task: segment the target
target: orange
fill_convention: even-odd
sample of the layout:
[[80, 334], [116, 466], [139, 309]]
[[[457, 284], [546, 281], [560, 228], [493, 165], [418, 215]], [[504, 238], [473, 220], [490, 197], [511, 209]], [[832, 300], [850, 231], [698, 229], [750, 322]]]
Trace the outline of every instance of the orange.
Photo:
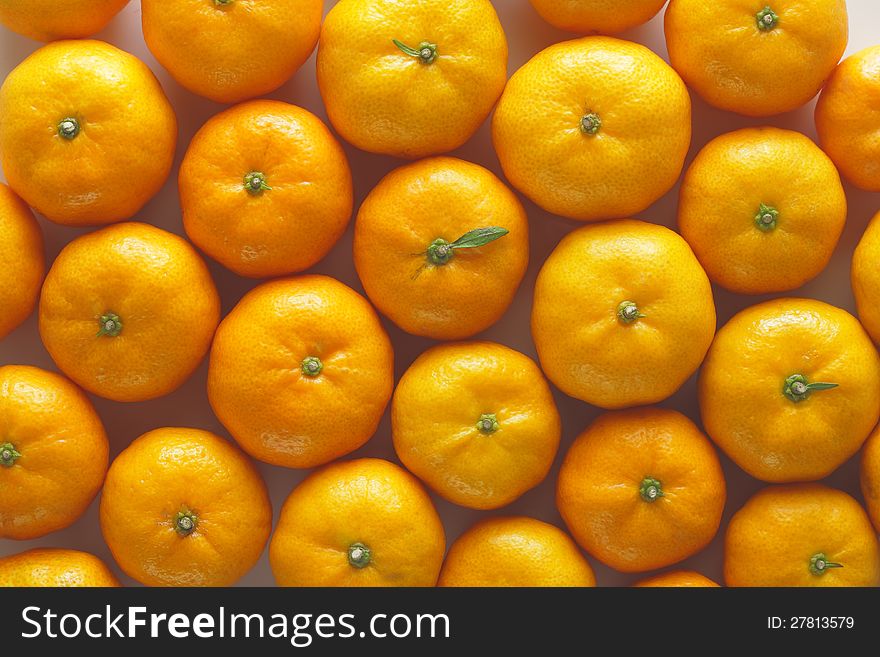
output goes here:
[[637, 582], [632, 586], [639, 587], [720, 587], [717, 583], [701, 574], [693, 571], [680, 570], [665, 573], [644, 579]]
[[448, 157], [435, 157], [410, 164], [392, 171], [370, 192], [358, 212], [354, 238], [354, 261], [365, 291], [378, 309], [406, 332], [444, 340], [467, 338], [493, 325], [508, 308], [525, 273], [529, 258], [528, 218], [519, 200], [493, 173], [478, 165]]
[[876, 264], [880, 254], [880, 211], [869, 223], [856, 248], [853, 256], [851, 268], [851, 282], [861, 323], [875, 341], [880, 343], [880, 274], [877, 270]]
[[94, 555], [76, 550], [40, 548], [5, 557], [0, 559], [0, 587], [119, 587], [120, 583], [106, 565]]
[[71, 525], [85, 512], [103, 483], [108, 464], [109, 446], [103, 425], [89, 400], [81, 390], [60, 375], [33, 367], [20, 365], [0, 366], [0, 508], [0, 537], [24, 540], [36, 538]]
[[711, 280], [736, 293], [759, 294], [792, 290], [812, 279], [826, 267], [838, 242], [846, 220], [847, 202], [838, 172], [829, 158], [808, 137], [796, 132], [770, 127], [742, 129], [716, 137], [702, 149], [686, 173], [681, 187], [678, 220], [682, 235], [690, 244]]
[[435, 586], [442, 563], [445, 549], [444, 529], [429, 497], [416, 479], [396, 465], [382, 459], [360, 459], [333, 463], [313, 473], [295, 488], [284, 504], [270, 546], [269, 557], [272, 570], [278, 586], [361, 586], [366, 587]]
[[843, 55], [848, 40], [848, 20], [845, 0], [697, 0], [671, 0], [665, 15], [666, 41], [671, 63], [691, 88], [710, 104], [722, 109], [750, 116], [769, 116], [797, 109], [816, 95]]
[[447, 587], [595, 587], [595, 577], [591, 567], [570, 537], [555, 526], [527, 517], [495, 517], [480, 521], [460, 536], [450, 548], [437, 585]]
[[8, 76], [0, 89], [0, 159], [9, 186], [31, 206], [54, 222], [67, 225], [88, 225], [105, 224], [132, 217], [161, 189], [173, 163], [177, 136], [175, 113], [150, 69], [134, 56], [101, 41], [58, 41], [42, 47], [23, 61]]
[[880, 531], [880, 436], [880, 429], [876, 428], [865, 444], [861, 462], [861, 469], [860, 473], [861, 489], [869, 515], [875, 527]]
[[212, 348], [208, 376], [208, 397], [215, 414], [245, 451], [264, 462], [294, 468], [307, 468], [325, 463], [361, 447], [375, 432], [393, 390], [393, 353], [391, 343], [371, 305], [362, 297], [332, 277], [313, 275], [266, 282], [247, 293], [219, 326]]
[[0, 22], [11, 30], [37, 40], [47, 41], [88, 37], [100, 31], [110, 22], [113, 17], [127, 5], [129, 0], [66, 0], [62, 3], [52, 0], [1, 0], [0, 5]]
[[552, 464], [560, 441], [561, 423], [550, 388], [538, 366], [529, 357], [502, 345], [488, 341], [437, 345], [420, 355], [403, 375], [395, 391], [391, 410], [392, 436], [396, 453], [405, 466], [445, 499], [470, 508], [491, 509], [508, 505], [545, 478]]
[[246, 574], [261, 556], [271, 530], [272, 510], [266, 487], [253, 464], [229, 442], [207, 431], [187, 428], [159, 428], [140, 436], [116, 457], [109, 470], [100, 505], [101, 530], [114, 558], [126, 574], [144, 584], [152, 586], [229, 586]]
[[530, 0], [532, 5], [542, 18], [557, 28], [571, 32], [588, 33], [596, 32], [609, 34], [623, 31], [647, 22], [660, 11], [666, 0]]
[[726, 497], [726, 485], [719, 461], [711, 444], [691, 420], [676, 411], [654, 408], [604, 413], [575, 440], [565, 457], [559, 475], [557, 490], [557, 506], [575, 540], [588, 552], [611, 567], [624, 572], [641, 572], [671, 565], [702, 550], [717, 533]]
[[328, 13], [322, 27], [317, 59], [317, 79], [330, 121], [343, 138], [362, 150], [401, 157], [414, 158], [450, 151], [464, 144], [484, 121], [506, 85], [507, 39], [490, 0], [339, 0]]
[[843, 61], [834, 72], [821, 93], [815, 109], [815, 122], [821, 145], [845, 176], [855, 184], [863, 189], [876, 192], [880, 191], [880, 46], [874, 46], [863, 50]]
[[584, 221], [626, 217], [640, 212], [669, 191], [679, 177], [691, 139], [691, 106], [687, 88], [675, 72], [659, 57], [642, 45], [609, 37], [588, 37], [552, 45], [533, 57], [511, 77], [500, 100], [492, 124], [494, 146], [505, 174], [511, 184], [548, 212]]
[[38, 325], [44, 345], [60, 369], [89, 392], [117, 401], [141, 401], [165, 395], [180, 386], [193, 372], [207, 352], [219, 320], [220, 300], [206, 265], [191, 246], [180, 237], [143, 223], [122, 223], [76, 238], [61, 251], [48, 273], [41, 294]]
[[42, 231], [28, 206], [6, 186], [0, 183], [0, 266], [9, 273], [0, 289], [0, 340], [7, 335], [30, 315], [36, 303], [45, 270], [45, 263]]
[[658, 402], [674, 393], [697, 370], [713, 338], [716, 318], [710, 282], [686, 242], [674, 232], [664, 227], [635, 220], [625, 220], [586, 226], [569, 234], [560, 242], [543, 265], [536, 282], [531, 322], [532, 333], [543, 370], [551, 381], [566, 394], [604, 408], [617, 408]]
[[864, 329], [848, 312], [822, 302], [808, 299], [777, 299], [753, 306], [738, 313], [720, 330], [706, 358], [699, 381], [699, 400], [703, 426], [714, 441], [731, 459], [752, 476], [770, 482], [812, 481], [824, 478], [857, 452], [880, 417], [880, 358]]
[[197, 132], [184, 157], [179, 174], [179, 189], [185, 230], [194, 243], [208, 255], [239, 275], [257, 278], [278, 276], [307, 269], [323, 258], [343, 234], [352, 213], [352, 179], [347, 159], [340, 145], [322, 122], [304, 109], [280, 101], [258, 100], [237, 105], [213, 117]]
[[844, 492], [817, 484], [769, 486], [755, 494], [730, 520], [725, 539], [724, 574], [727, 586], [800, 587], [854, 586], [873, 587], [880, 585], [880, 546], [869, 519], [860, 505]]
[[167, 69], [178, 83], [192, 92], [220, 103], [232, 103], [268, 93], [278, 88], [292, 76], [309, 57], [316, 44], [320, 29], [323, 0], [151, 0], [141, 0], [144, 39], [149, 49], [163, 67]]

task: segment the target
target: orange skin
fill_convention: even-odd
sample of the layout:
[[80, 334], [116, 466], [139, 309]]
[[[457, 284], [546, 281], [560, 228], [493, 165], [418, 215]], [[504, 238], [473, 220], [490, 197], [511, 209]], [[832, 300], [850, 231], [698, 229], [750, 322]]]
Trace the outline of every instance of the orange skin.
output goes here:
[[[215, 414], [245, 451], [259, 460], [286, 467], [306, 468], [327, 463], [362, 446], [375, 432], [393, 390], [393, 348], [374, 310], [365, 299], [340, 282], [326, 276], [310, 275], [267, 282], [248, 292], [219, 326], [212, 348], [208, 376], [208, 397]], [[311, 365], [315, 374], [306, 372]]]
[[147, 46], [162, 66], [167, 69], [178, 83], [192, 92], [220, 103], [233, 103], [269, 93], [282, 85], [302, 66], [314, 49], [320, 30], [323, 0], [239, 0], [220, 2], [213, 0], [142, 0], [142, 27]]
[[591, 567], [574, 542], [566, 533], [554, 526], [529, 517], [495, 517], [482, 520], [463, 533], [451, 546], [443, 566], [438, 583], [442, 587], [595, 587], [595, 577]]
[[701, 150], [686, 173], [681, 188], [678, 215], [679, 228], [713, 281], [734, 292], [742, 294], [761, 294], [796, 289], [816, 276], [828, 265], [846, 222], [847, 200], [838, 173], [830, 159], [807, 137], [797, 132], [770, 127], [742, 129], [717, 137]]
[[269, 100], [257, 100], [235, 106], [211, 118], [195, 135], [182, 162], [179, 175], [179, 189], [184, 226], [189, 237], [205, 253], [239, 275], [255, 278], [273, 277], [306, 270], [323, 258], [344, 232], [352, 213], [352, 179], [347, 159], [340, 145], [322, 122], [308, 111], [290, 104]]
[[875, 428], [865, 444], [861, 460], [860, 479], [861, 489], [869, 516], [875, 527], [880, 533], [880, 429]]
[[0, 89], [0, 159], [9, 186], [31, 206], [53, 222], [74, 226], [107, 224], [134, 216], [159, 190], [167, 179], [173, 161], [177, 136], [177, 123], [174, 111], [149, 67], [133, 56], [101, 41], [59, 41], [39, 48], [11, 72]]
[[[701, 416], [706, 431], [728, 456], [753, 477], [771, 482], [811, 481], [824, 478], [857, 452], [880, 417], [880, 357], [863, 328], [849, 313], [819, 301], [804, 299], [777, 299], [753, 306], [738, 313], [719, 331], [703, 365], [698, 385]], [[799, 397], [794, 389], [785, 393], [786, 383], [793, 375], [803, 375], [807, 385], [817, 383], [838, 384], [835, 388], [810, 390]]]
[[644, 579], [632, 584], [635, 587], [719, 587], [719, 584], [701, 574], [694, 571], [679, 570], [665, 573]]
[[1, 0], [0, 5], [0, 22], [9, 29], [30, 38], [42, 41], [52, 41], [58, 39], [79, 39], [88, 37], [100, 31], [128, 4], [129, 0], [66, 0], [62, 3], [52, 0], [28, 0], [24, 2], [17, 0]]
[[876, 343], [880, 343], [880, 273], [875, 265], [880, 254], [880, 211], [870, 222], [863, 234], [854, 252], [851, 268], [851, 282], [856, 302], [859, 319], [866, 330]]
[[550, 388], [538, 366], [529, 357], [502, 345], [488, 341], [438, 345], [421, 354], [404, 374], [395, 391], [391, 410], [393, 442], [397, 455], [405, 466], [441, 496], [459, 505], [477, 509], [493, 509], [507, 505], [544, 480], [556, 455], [561, 435], [561, 423]]
[[841, 491], [817, 484], [795, 484], [780, 486], [770, 486], [756, 493], [730, 520], [725, 539], [724, 575], [727, 586], [766, 587], [875, 587], [880, 585], [880, 544], [867, 516], [856, 500]]
[[[843, 55], [848, 39], [848, 20], [845, 0], [695, 0], [671, 0], [665, 15], [665, 32], [670, 61], [691, 88], [707, 102], [715, 107], [749, 116], [770, 116], [794, 110], [806, 103], [817, 94]], [[763, 21], [764, 29], [759, 28], [759, 15]], [[772, 15], [763, 12], [769, 5]]]
[[245, 455], [227, 441], [207, 431], [185, 428], [161, 428], [149, 432], [136, 439], [114, 460], [107, 475], [100, 506], [100, 523], [104, 538], [122, 570], [137, 581], [150, 586], [231, 586], [250, 570], [262, 553], [271, 530], [272, 510], [266, 487], [257, 470]]
[[[505, 86], [508, 50], [505, 34], [490, 0], [419, 0], [413, 3], [396, 0], [342, 0], [334, 4], [323, 23], [317, 58], [317, 79], [330, 121], [344, 140], [365, 151], [413, 159], [450, 151], [464, 144], [486, 119]], [[436, 58], [428, 63], [393, 44], [393, 38], [414, 50], [426, 42], [436, 45]]]
[[[563, 239], [545, 262], [537, 278], [530, 326], [543, 370], [549, 379], [566, 394], [604, 408], [618, 408], [655, 403], [671, 395], [692, 375], [702, 361], [714, 334], [716, 317], [710, 282], [686, 242], [672, 231], [664, 227], [635, 220], [600, 223], [576, 230]], [[642, 316], [627, 322], [622, 314], [624, 302], [634, 303]]]
[[822, 91], [815, 109], [815, 122], [821, 145], [844, 175], [857, 186], [868, 191], [880, 191], [880, 109], [880, 46], [874, 46], [863, 50], [844, 60], [837, 68]]
[[661, 58], [642, 45], [609, 37], [587, 37], [552, 45], [536, 55], [512, 75], [499, 102], [492, 122], [493, 142], [504, 173], [512, 185], [548, 212], [584, 222], [631, 216], [642, 211], [670, 190], [679, 177], [691, 139], [691, 102], [683, 81]]
[[[354, 259], [358, 274], [367, 294], [380, 311], [408, 333], [442, 340], [463, 339], [484, 330], [499, 320], [511, 303], [528, 265], [529, 253], [528, 221], [524, 208], [514, 194], [493, 174], [481, 166], [450, 157], [435, 157], [401, 167], [388, 174], [369, 194], [358, 212], [354, 240]], [[499, 227], [509, 231], [506, 235], [479, 248], [454, 249], [452, 258], [442, 265], [431, 260], [429, 249], [438, 237], [452, 243], [473, 229]]]
[[555, 27], [569, 32], [614, 34], [637, 26], [647, 22], [661, 10], [667, 0], [530, 0], [531, 4], [542, 18]]
[[[184, 239], [150, 225], [132, 222], [116, 225], [76, 238], [63, 249], [50, 269], [42, 290], [39, 312], [39, 328], [44, 345], [60, 369], [88, 391], [115, 401], [143, 401], [168, 394], [182, 384], [197, 367], [208, 350], [219, 319], [220, 305], [218, 293], [205, 263]], [[113, 315], [120, 324], [108, 331], [105, 321]]]
[[110, 569], [97, 557], [91, 554], [75, 550], [39, 548], [0, 558], [0, 587], [120, 587], [121, 585]]
[[101, 487], [108, 465], [109, 446], [102, 422], [85, 394], [73, 384], [60, 375], [33, 367], [20, 365], [0, 366], [0, 500], [0, 538], [27, 540], [37, 538], [71, 525], [84, 513]]
[[416, 479], [398, 466], [380, 459], [360, 459], [349, 461], [337, 461], [313, 473], [295, 488], [284, 504], [270, 546], [268, 557], [278, 586], [315, 587], [376, 587], [435, 586], [445, 553], [445, 535], [441, 521], [428, 495]]
[[711, 444], [691, 420], [676, 411], [654, 408], [604, 413], [576, 439], [563, 461], [557, 485], [557, 506], [570, 531], [580, 546], [604, 563], [622, 572], [640, 572], [669, 566], [702, 550], [717, 533], [726, 497], [726, 485], [718, 458]]
[[0, 339], [5, 337], [31, 314], [36, 303], [45, 271], [44, 246], [42, 232], [30, 208], [5, 185], [0, 182], [0, 262], [6, 272], [14, 272], [14, 276], [8, 276], [0, 290]]

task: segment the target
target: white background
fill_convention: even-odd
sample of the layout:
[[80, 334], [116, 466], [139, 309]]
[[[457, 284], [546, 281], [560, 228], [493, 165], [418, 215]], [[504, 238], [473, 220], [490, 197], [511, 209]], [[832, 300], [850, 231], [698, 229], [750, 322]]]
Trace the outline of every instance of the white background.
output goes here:
[[[175, 83], [150, 54], [142, 39], [139, 1], [128, 5], [98, 37], [138, 56], [148, 64], [159, 78], [177, 113], [180, 129], [176, 165], [163, 189], [135, 218], [183, 235], [176, 188], [177, 166], [192, 136], [205, 121], [223, 107], [191, 94]], [[174, 394], [146, 403], [123, 404], [92, 397], [110, 435], [112, 457], [139, 435], [160, 426], [189, 426], [207, 429], [229, 437], [210, 410], [205, 393], [206, 363]], [[579, 224], [547, 214], [523, 199], [529, 214], [532, 249], [529, 270], [513, 304], [501, 321], [478, 337], [500, 342], [536, 357], [528, 327], [531, 297], [537, 271], [560, 238]], [[849, 277], [851, 254], [869, 219], [880, 209], [880, 194], [864, 193], [846, 183], [849, 211], [846, 229], [829, 267], [817, 279], [791, 294], [824, 300], [855, 312]], [[555, 392], [563, 420], [563, 440], [552, 471], [541, 485], [495, 515], [524, 514], [563, 526], [553, 500], [558, 465], [567, 448], [598, 412], [595, 408]], [[554, 29], [540, 19], [527, 0], [494, 0], [510, 45], [509, 74], [516, 70], [540, 49], [573, 36]], [[710, 108], [692, 93], [694, 105], [694, 135], [688, 163], [705, 143], [721, 133], [747, 126], [767, 124], [802, 131], [814, 139], [813, 102], [795, 112], [764, 120], [748, 119]], [[0, 540], [0, 557], [41, 545], [88, 550], [104, 558], [126, 584], [135, 584], [117, 568], [100, 534], [96, 501], [72, 527], [34, 541]], [[676, 567], [693, 568], [721, 582], [723, 529], [728, 519], [761, 484], [741, 471], [722, 455], [729, 491], [722, 531], [707, 549]], [[0, 343], [0, 364], [23, 363], [56, 370], [40, 341], [34, 315]], [[849, 0], [850, 34], [847, 55], [880, 42], [880, 4], [873, 0]], [[303, 106], [327, 121], [316, 86], [314, 54], [293, 78], [269, 97]], [[385, 173], [403, 162], [362, 152], [346, 145], [355, 178], [356, 206]], [[352, 237], [351, 226], [339, 243], [312, 271], [331, 275], [363, 293], [351, 259]], [[6, 74], [41, 44], [0, 27], [0, 77]], [[276, 518], [284, 499], [307, 472], [258, 464], [270, 490]], [[384, 320], [394, 344], [397, 378], [432, 341], [409, 336]], [[433, 496], [446, 528], [448, 544], [485, 513], [461, 508]], [[501, 175], [486, 123], [471, 141], [453, 154], [481, 164]], [[222, 296], [224, 315], [255, 282], [239, 278], [215, 263], [208, 262]], [[644, 44], [666, 58], [661, 14], [652, 21], [621, 36]], [[395, 460], [387, 412], [374, 438], [352, 456], [375, 456]], [[46, 239], [49, 263], [69, 240], [89, 230], [60, 227], [40, 218]], [[715, 287], [719, 327], [735, 312], [768, 297], [738, 297]], [[642, 219], [674, 227], [678, 186], [641, 215]], [[694, 377], [661, 406], [678, 409], [699, 422]], [[861, 498], [858, 488], [858, 456], [829, 477], [827, 482]], [[619, 574], [590, 558], [600, 585], [627, 585], [642, 576]], [[273, 580], [265, 551], [257, 566], [239, 583], [243, 585], [273, 585]], [[15, 276], [8, 266], [3, 276]], [[779, 70], [780, 80], [789, 74]]]

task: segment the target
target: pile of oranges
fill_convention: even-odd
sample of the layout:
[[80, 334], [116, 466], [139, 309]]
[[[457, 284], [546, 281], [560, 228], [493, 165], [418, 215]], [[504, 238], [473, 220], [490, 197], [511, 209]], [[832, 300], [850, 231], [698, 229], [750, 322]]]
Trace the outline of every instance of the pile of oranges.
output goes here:
[[[595, 586], [594, 562], [635, 576], [637, 586], [718, 586], [705, 575], [676, 566], [724, 534], [724, 584], [731, 586], [880, 586], [880, 248], [880, 213], [864, 231], [851, 264], [858, 316], [817, 300], [784, 296], [818, 276], [831, 260], [848, 219], [842, 177], [865, 191], [880, 192], [880, 45], [844, 59], [849, 22], [845, 0], [669, 1], [664, 18], [670, 65], [645, 46], [612, 35], [647, 22], [664, 7], [664, 0], [530, 0], [548, 24], [582, 35], [548, 46], [508, 77], [508, 40], [491, 0], [338, 0], [325, 16], [323, 0], [141, 0], [143, 36], [154, 57], [184, 89], [227, 106], [197, 130], [176, 170], [183, 238], [137, 219], [176, 168], [177, 111], [146, 64], [118, 47], [92, 39], [128, 2], [122, 0], [0, 2], [0, 24], [46, 43], [14, 68], [0, 88], [0, 251], [0, 340], [36, 311], [40, 338], [58, 373], [19, 363], [0, 365], [0, 540], [32, 540], [73, 525], [100, 493], [100, 531], [118, 567], [131, 579], [154, 586], [230, 586], [247, 574], [267, 548], [272, 571], [280, 586]], [[199, 427], [158, 426], [115, 450], [92, 398], [135, 406], [179, 390], [207, 358], [206, 400], [231, 440]], [[538, 360], [481, 336], [511, 308], [530, 263], [530, 209], [571, 219], [571, 229], [539, 267], [528, 318]], [[0, 558], [0, 586], [116, 586], [119, 579], [97, 556], [57, 547]], [[817, 145], [800, 132], [759, 125], [716, 136], [690, 162], [692, 92], [719, 110], [765, 118], [798, 109], [816, 96]], [[437, 502], [482, 512], [504, 509], [548, 478], [556, 461], [557, 526], [531, 517], [487, 513], [449, 545]], [[330, 125], [296, 104], [266, 99], [308, 61], [317, 44], [317, 80]], [[357, 186], [344, 142], [369, 154], [404, 159], [355, 205]], [[363, 292], [312, 270], [339, 243], [353, 217], [353, 264]], [[283, 468], [314, 469], [290, 494], [277, 516], [255, 460]], [[465, 145], [487, 119], [503, 176], [447, 153]], [[723, 460], [766, 485], [737, 510], [729, 509]], [[69, 240], [47, 267], [41, 224], [33, 213], [64, 227], [100, 227]], [[862, 500], [819, 483], [860, 451]], [[636, 218], [680, 182], [676, 231]], [[699, 425], [664, 403], [698, 372]], [[223, 308], [214, 278], [221, 267], [253, 283], [232, 308]], [[396, 376], [394, 337], [405, 333], [435, 342]], [[715, 295], [766, 295], [717, 330]], [[390, 440], [381, 422], [387, 411], [396, 459], [345, 458], [369, 442]], [[591, 424], [560, 415], [559, 392], [602, 411]]]

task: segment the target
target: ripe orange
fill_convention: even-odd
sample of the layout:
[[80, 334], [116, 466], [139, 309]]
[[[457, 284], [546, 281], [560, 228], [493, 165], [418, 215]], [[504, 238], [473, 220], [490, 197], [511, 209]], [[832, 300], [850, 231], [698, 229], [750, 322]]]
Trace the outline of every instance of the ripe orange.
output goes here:
[[192, 92], [221, 103], [232, 103], [268, 93], [276, 89], [289, 79], [309, 57], [316, 44], [320, 29], [323, 0], [174, 0], [141, 0], [143, 35], [147, 45], [160, 64], [168, 70], [177, 82]]
[[314, 275], [266, 282], [247, 293], [219, 326], [212, 348], [208, 377], [208, 397], [215, 414], [245, 451], [262, 461], [291, 468], [305, 468], [323, 464], [359, 448], [374, 434], [393, 390], [393, 348], [374, 310], [365, 299], [345, 285], [329, 277]]
[[117, 579], [107, 566], [98, 558], [91, 554], [74, 550], [38, 548], [6, 557], [0, 558], [0, 587], [117, 587], [121, 586]]
[[626, 217], [642, 211], [667, 192], [679, 177], [691, 139], [691, 106], [687, 88], [675, 72], [659, 57], [642, 45], [608, 37], [587, 37], [550, 46], [533, 57], [511, 77], [498, 104], [492, 124], [494, 145], [504, 172], [511, 184], [548, 212], [584, 221]]
[[648, 21], [660, 11], [667, 0], [530, 0], [532, 5], [542, 18], [557, 28], [573, 32], [586, 33], [596, 32], [610, 34], [620, 32], [642, 24]]
[[859, 187], [869, 191], [880, 191], [880, 109], [880, 45], [863, 50], [843, 61], [834, 72], [821, 93], [815, 109], [815, 122], [821, 145], [845, 176]]
[[349, 461], [338, 461], [313, 473], [295, 488], [284, 504], [270, 546], [269, 559], [278, 586], [435, 586], [442, 563], [445, 549], [445, 536], [442, 524], [430, 499], [416, 479], [394, 464], [380, 459], [361, 459]]
[[880, 254], [880, 211], [868, 225], [855, 250], [852, 261], [851, 270], [851, 282], [861, 323], [875, 341], [880, 343], [880, 274], [876, 265]]
[[89, 392], [117, 401], [141, 401], [165, 395], [180, 386], [192, 373], [206, 354], [219, 319], [220, 299], [205, 263], [184, 239], [145, 223], [122, 223], [76, 238], [61, 251], [46, 277], [40, 300], [39, 326], [44, 345], [60, 369]]
[[339, 0], [328, 13], [322, 27], [317, 59], [317, 81], [331, 122], [344, 139], [362, 150], [412, 159], [449, 151], [463, 145], [486, 119], [506, 83], [507, 44], [504, 32], [490, 0], [419, 0], [405, 3], [398, 0]]
[[717, 137], [701, 150], [685, 175], [681, 188], [678, 216], [679, 228], [713, 281], [736, 293], [759, 294], [791, 290], [799, 287], [819, 274], [828, 263], [841, 235], [847, 215], [847, 201], [838, 173], [830, 159], [807, 137], [797, 132], [770, 127], [742, 129]]
[[532, 333], [542, 366], [549, 379], [566, 394], [604, 408], [618, 408], [657, 402], [673, 394], [697, 369], [711, 343], [715, 328], [715, 311], [710, 282], [686, 242], [674, 232], [664, 227], [635, 220], [625, 220], [586, 226], [565, 236], [544, 264], [536, 281], [531, 323]]
[[844, 492], [817, 484], [798, 484], [768, 487], [758, 492], [732, 517], [726, 533], [724, 564], [725, 581], [728, 586], [816, 587], [839, 586], [880, 586], [880, 546], [869, 519], [860, 505]]
[[108, 464], [108, 441], [101, 421], [87, 397], [81, 390], [60, 375], [33, 367], [20, 365], [0, 366], [0, 501], [0, 537], [23, 540], [36, 538], [71, 525], [85, 512], [103, 483]]
[[703, 425], [710, 436], [729, 457], [753, 477], [772, 482], [812, 481], [825, 477], [856, 453], [880, 417], [880, 357], [859, 322], [845, 311], [813, 299], [777, 299], [753, 306], [738, 313], [719, 331], [703, 365], [699, 382], [699, 401]]
[[508, 308], [525, 273], [530, 255], [527, 216], [519, 200], [496, 176], [483, 167], [454, 158], [436, 156], [393, 170], [370, 192], [358, 212], [354, 240], [354, 261], [365, 291], [379, 310], [404, 330], [413, 334], [444, 340], [467, 338], [493, 325]]
[[66, 0], [62, 3], [55, 0], [5, 0], [0, 3], [0, 22], [11, 30], [37, 40], [48, 41], [59, 39], [72, 39], [88, 37], [102, 30], [118, 12], [126, 6], [129, 0]]
[[0, 289], [0, 339], [2, 339], [26, 319], [34, 309], [45, 271], [42, 231], [27, 205], [6, 186], [0, 183], [0, 264], [9, 274]]
[[717, 583], [701, 574], [693, 571], [678, 570], [665, 573], [644, 579], [637, 582], [632, 586], [636, 587], [720, 587]]
[[880, 531], [880, 429], [876, 428], [865, 444], [861, 462], [860, 479], [862, 491], [868, 513], [875, 527]]
[[101, 499], [100, 520], [103, 535], [118, 564], [130, 577], [150, 586], [229, 586], [246, 574], [260, 557], [271, 530], [272, 510], [266, 487], [253, 464], [229, 442], [207, 431], [185, 428], [160, 428], [140, 436], [116, 457], [109, 470]]
[[639, 572], [668, 566], [700, 551], [712, 540], [718, 530], [726, 497], [726, 485], [719, 461], [711, 444], [690, 419], [675, 411], [653, 408], [604, 413], [575, 440], [563, 462], [558, 481], [557, 506], [575, 540], [588, 552], [611, 567], [624, 572]]
[[0, 160], [9, 186], [31, 206], [51, 220], [66, 225], [97, 225], [130, 218], [163, 186], [173, 162], [177, 135], [176, 116], [160, 85], [147, 66], [133, 56], [99, 40], [53, 42], [37, 50], [11, 72], [0, 89]]
[[555, 526], [527, 517], [495, 517], [480, 521], [460, 536], [450, 548], [437, 585], [445, 587], [595, 587], [595, 577], [591, 567], [570, 537]]
[[665, 15], [665, 34], [671, 63], [691, 88], [707, 102], [722, 109], [750, 116], [767, 116], [790, 111], [803, 105], [817, 94], [844, 53], [848, 37], [846, 0], [714, 0], [671, 0]]
[[392, 406], [392, 436], [397, 455], [405, 466], [445, 499], [470, 508], [491, 509], [507, 505], [538, 484], [546, 477], [557, 451], [561, 432], [561, 423], [550, 389], [539, 368], [529, 357], [502, 345], [486, 341], [438, 345], [421, 354], [404, 374], [395, 390]]
[[185, 229], [194, 243], [208, 255], [239, 275], [257, 278], [278, 276], [307, 269], [323, 258], [344, 232], [352, 212], [352, 179], [347, 159], [340, 145], [322, 122], [304, 109], [280, 101], [258, 100], [237, 105], [211, 118], [195, 135], [182, 162], [179, 175], [179, 189]]

